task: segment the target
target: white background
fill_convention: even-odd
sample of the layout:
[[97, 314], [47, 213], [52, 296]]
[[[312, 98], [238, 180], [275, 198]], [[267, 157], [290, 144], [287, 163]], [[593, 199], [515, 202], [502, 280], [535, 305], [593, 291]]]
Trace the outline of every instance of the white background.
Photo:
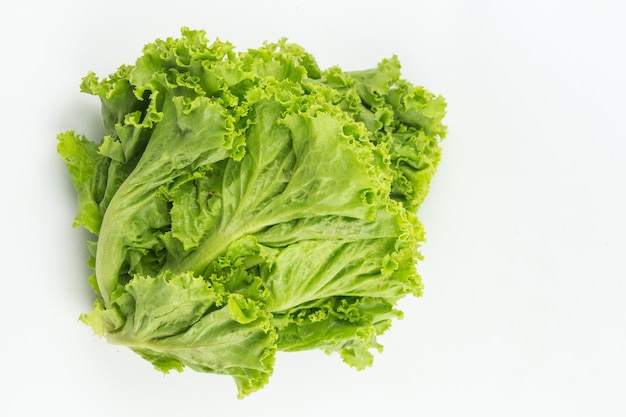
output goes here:
[[[0, 132], [1, 252], [0, 317], [0, 415], [5, 416], [336, 416], [626, 416], [626, 242], [626, 117], [626, 6], [621, 1], [322, 1], [64, 1], [0, 0]], [[94, 138], [101, 134], [98, 99], [79, 92], [80, 79], [91, 69], [103, 78], [123, 63], [133, 63], [143, 45], [159, 37], [176, 36], [183, 25], [207, 30], [209, 39], [229, 40], [241, 50], [286, 37], [308, 49], [324, 68], [337, 64], [346, 70], [372, 67], [381, 59], [397, 53], [403, 65], [403, 77], [447, 97], [449, 134], [444, 143], [443, 160], [420, 216], [429, 234], [420, 268], [426, 287], [423, 298], [402, 302], [406, 317], [381, 338], [386, 350], [376, 357], [374, 367], [360, 373], [347, 367], [337, 357], [315, 352], [279, 355], [269, 386], [244, 400], [237, 400], [234, 384], [228, 377], [192, 373], [163, 375], [126, 349], [109, 345], [76, 319], [90, 308], [92, 297], [87, 281], [85, 231], [70, 228], [76, 210], [75, 195], [61, 159], [56, 154], [56, 134], [69, 128]]]

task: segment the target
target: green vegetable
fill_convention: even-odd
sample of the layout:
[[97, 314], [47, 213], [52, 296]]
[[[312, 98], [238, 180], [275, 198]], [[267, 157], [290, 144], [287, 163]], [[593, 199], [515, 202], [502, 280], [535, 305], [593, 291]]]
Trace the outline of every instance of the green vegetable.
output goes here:
[[94, 274], [89, 281], [98, 295], [93, 310], [80, 319], [113, 344], [126, 345], [162, 371], [189, 369], [233, 376], [241, 397], [261, 388], [269, 379], [277, 351], [316, 349], [339, 353], [345, 362], [361, 370], [372, 363], [372, 349], [382, 349], [376, 339], [401, 313], [394, 305], [406, 295], [421, 296], [422, 282], [415, 268], [424, 231], [415, 214], [426, 194], [440, 157], [440, 142], [444, 135], [445, 100], [401, 79], [398, 58], [385, 59], [374, 69], [346, 73], [336, 67], [321, 71], [312, 56], [299, 46], [282, 41], [237, 54], [230, 43], [216, 41], [209, 45], [204, 32], [182, 29], [182, 38], [159, 40], [146, 46], [134, 66], [123, 66], [103, 81], [91, 73], [84, 78], [80, 90], [100, 97], [106, 135], [98, 144], [70, 131], [59, 135], [58, 150], [69, 170], [79, 199], [75, 225], [83, 225], [98, 238], [90, 244]]

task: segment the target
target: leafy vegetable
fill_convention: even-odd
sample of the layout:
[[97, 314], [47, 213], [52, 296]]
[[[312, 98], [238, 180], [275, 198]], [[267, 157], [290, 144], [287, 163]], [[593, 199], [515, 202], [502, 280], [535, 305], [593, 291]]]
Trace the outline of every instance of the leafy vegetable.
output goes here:
[[75, 222], [98, 236], [90, 245], [94, 272], [90, 282], [98, 295], [93, 310], [80, 318], [111, 343], [128, 346], [161, 371], [191, 369], [233, 376], [242, 397], [262, 387], [271, 375], [276, 352], [315, 349], [339, 353], [345, 362], [361, 370], [372, 363], [372, 349], [382, 349], [376, 339], [401, 313], [394, 306], [405, 295], [421, 296], [422, 284], [415, 267], [424, 233], [415, 213], [424, 198], [440, 157], [440, 141], [445, 135], [445, 100], [401, 79], [398, 58], [385, 59], [374, 69], [346, 73], [336, 67], [321, 71], [312, 56], [297, 45], [281, 41], [236, 54], [231, 43], [216, 41], [209, 45], [204, 32], [182, 28], [182, 38], [159, 40], [147, 45], [134, 65], [122, 67], [102, 81], [91, 72], [83, 79], [81, 90], [100, 97], [106, 135], [98, 144], [70, 131], [59, 135], [58, 150], [67, 165], [78, 195], [78, 212]]

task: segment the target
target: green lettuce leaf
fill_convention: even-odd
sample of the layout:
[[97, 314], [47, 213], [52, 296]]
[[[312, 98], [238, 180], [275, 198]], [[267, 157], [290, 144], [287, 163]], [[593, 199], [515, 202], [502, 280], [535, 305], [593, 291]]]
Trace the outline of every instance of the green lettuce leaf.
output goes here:
[[241, 398], [261, 388], [270, 379], [276, 352], [315, 349], [338, 353], [346, 363], [360, 370], [372, 364], [372, 352], [383, 349], [376, 339], [403, 315], [395, 306], [402, 297], [422, 295], [423, 284], [415, 267], [425, 232], [416, 215], [440, 159], [440, 142], [445, 136], [445, 100], [400, 78], [398, 58], [385, 59], [374, 69], [346, 73], [337, 67], [322, 71], [307, 51], [283, 40], [237, 54], [229, 42], [208, 42], [203, 31], [183, 29], [181, 38], [167, 38], [147, 45], [134, 65], [126, 65], [102, 81], [91, 72], [84, 79], [80, 89], [101, 98], [105, 137], [94, 143], [70, 131], [59, 135], [58, 153], [64, 158], [76, 189], [79, 203], [75, 225], [83, 225], [98, 237], [90, 246], [94, 275], [90, 280], [98, 296], [93, 309], [80, 318], [111, 343], [127, 346], [162, 371], [190, 369], [233, 376]]

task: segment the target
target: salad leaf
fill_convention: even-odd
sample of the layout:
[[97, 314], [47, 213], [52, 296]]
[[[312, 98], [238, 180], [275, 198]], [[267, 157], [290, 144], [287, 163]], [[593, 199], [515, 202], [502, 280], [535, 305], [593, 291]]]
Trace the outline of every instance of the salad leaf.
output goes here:
[[337, 67], [321, 70], [312, 56], [301, 47], [283, 40], [239, 53], [228, 42], [208, 42], [205, 32], [183, 28], [181, 36], [147, 44], [134, 65], [124, 65], [104, 80], [91, 73], [84, 78], [80, 89], [101, 99], [105, 136], [93, 142], [71, 131], [59, 135], [58, 151], [65, 161], [77, 192], [78, 208], [75, 224], [85, 226], [97, 239], [90, 243], [94, 273], [90, 281], [98, 297], [92, 310], [80, 318], [111, 343], [127, 346], [162, 371], [190, 369], [233, 376], [241, 398], [261, 388], [269, 379], [277, 352], [316, 349], [337, 353], [350, 365], [362, 370], [373, 362], [372, 350], [382, 349], [376, 338], [401, 316], [396, 303], [406, 295], [421, 296], [423, 285], [415, 266], [425, 231], [416, 216], [438, 164], [444, 135], [445, 100], [400, 78], [400, 65], [396, 56], [382, 61], [375, 69], [346, 72]]

